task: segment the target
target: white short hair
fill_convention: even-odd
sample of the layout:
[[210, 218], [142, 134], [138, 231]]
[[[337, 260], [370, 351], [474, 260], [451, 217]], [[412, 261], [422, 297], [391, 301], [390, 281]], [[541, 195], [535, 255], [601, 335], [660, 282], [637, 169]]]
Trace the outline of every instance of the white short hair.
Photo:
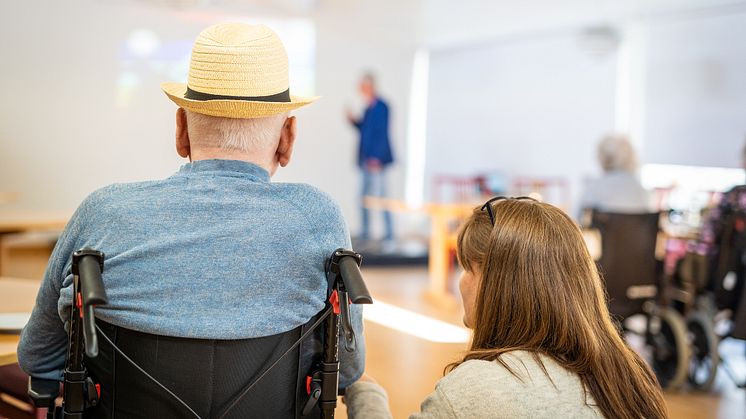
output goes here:
[[187, 118], [187, 125], [191, 140], [199, 145], [236, 151], [249, 152], [276, 146], [279, 140], [281, 131], [289, 113], [284, 113], [267, 117], [243, 119], [209, 116], [186, 110]]
[[600, 164], [604, 171], [634, 171], [637, 167], [637, 157], [634, 148], [628, 138], [622, 135], [608, 135], [598, 144], [598, 156]]

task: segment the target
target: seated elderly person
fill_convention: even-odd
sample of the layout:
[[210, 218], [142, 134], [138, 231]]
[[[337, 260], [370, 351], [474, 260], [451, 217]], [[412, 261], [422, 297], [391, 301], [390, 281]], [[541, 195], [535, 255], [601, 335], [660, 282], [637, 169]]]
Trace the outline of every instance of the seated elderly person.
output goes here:
[[[177, 374], [194, 381], [195, 392], [208, 395], [225, 382], [242, 389], [240, 374], [247, 362], [216, 366], [221, 352], [236, 348], [223, 342], [268, 337], [301, 327], [324, 308], [328, 294], [323, 262], [337, 247], [350, 248], [349, 232], [338, 206], [328, 195], [306, 184], [271, 183], [270, 176], [290, 162], [296, 135], [296, 119], [288, 112], [315, 100], [290, 96], [288, 88], [288, 60], [283, 44], [268, 27], [221, 23], [201, 32], [193, 49], [188, 84], [164, 83], [161, 88], [180, 107], [176, 113], [176, 151], [191, 161], [167, 179], [107, 186], [90, 194], [73, 215], [52, 254], [30, 321], [22, 333], [18, 353], [20, 365], [30, 376], [61, 380], [67, 345], [65, 323], [69, 320], [72, 297], [71, 253], [87, 246], [105, 252], [103, 279], [110, 303], [95, 310], [98, 320], [117, 327], [162, 337], [149, 356], [157, 363], [176, 362]], [[341, 388], [355, 382], [364, 371], [364, 347], [360, 306], [352, 306], [352, 326], [358, 337], [354, 348], [340, 347]], [[191, 338], [215, 347], [213, 356], [195, 361], [167, 359], [165, 346], [170, 338]], [[207, 400], [200, 415], [213, 416], [221, 407], [216, 400]]]
[[[718, 204], [707, 212], [698, 239], [688, 243], [688, 251], [699, 255], [709, 262], [709, 280], [705, 283], [707, 290], [718, 293], [724, 279], [722, 275], [730, 270], [732, 259], [725, 255], [720, 254], [722, 250], [721, 246], [729, 247], [734, 245], [733, 229], [743, 232], [745, 228], [732, 218], [746, 215], [746, 185], [736, 185], [722, 195]], [[719, 296], [719, 304], [730, 308], [734, 313], [738, 313], [739, 307], [746, 303], [746, 281], [738, 280], [733, 285], [732, 291]], [[742, 166], [746, 170], [746, 144], [741, 152]], [[725, 271], [718, 272], [723, 267]]]
[[601, 177], [589, 181], [581, 198], [581, 208], [587, 210], [593, 209], [607, 212], [630, 213], [644, 213], [654, 210], [651, 195], [642, 186], [635, 172], [637, 168], [637, 160], [633, 146], [625, 136], [607, 136], [598, 144], [598, 159], [604, 173]]

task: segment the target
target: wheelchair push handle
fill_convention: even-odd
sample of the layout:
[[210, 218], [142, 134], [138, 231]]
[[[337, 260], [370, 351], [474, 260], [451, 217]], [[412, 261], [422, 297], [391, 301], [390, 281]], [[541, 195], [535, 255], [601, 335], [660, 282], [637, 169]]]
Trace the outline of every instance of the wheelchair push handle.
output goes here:
[[78, 309], [82, 311], [83, 321], [82, 327], [85, 344], [85, 351], [88, 356], [92, 358], [98, 356], [98, 344], [97, 335], [95, 329], [95, 323], [94, 306], [99, 305], [107, 304], [108, 300], [105, 292], [101, 275], [103, 269], [104, 253], [87, 248], [76, 251], [73, 255], [73, 261], [72, 268], [73, 274], [78, 276], [79, 280], [79, 284], [80, 301], [75, 302], [79, 305]]
[[73, 255], [72, 273], [79, 276], [80, 282], [83, 305], [102, 305], [107, 303], [107, 298], [101, 275], [103, 270], [104, 253], [95, 250], [86, 248], [76, 251]]
[[329, 259], [327, 271], [334, 276], [334, 280], [342, 282], [349, 298], [353, 304], [372, 304], [373, 300], [365, 284], [359, 267], [361, 263], [362, 259], [361, 255], [352, 251], [341, 248], [338, 248]]

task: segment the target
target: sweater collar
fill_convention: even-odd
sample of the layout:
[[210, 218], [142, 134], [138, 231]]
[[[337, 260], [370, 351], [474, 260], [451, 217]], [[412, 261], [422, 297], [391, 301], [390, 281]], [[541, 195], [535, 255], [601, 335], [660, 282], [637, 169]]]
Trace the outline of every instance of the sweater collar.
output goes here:
[[220, 172], [228, 174], [235, 173], [245, 174], [262, 182], [270, 182], [270, 177], [269, 172], [256, 164], [240, 160], [208, 159], [210, 160], [201, 160], [195, 161], [185, 164], [180, 168], [179, 173], [183, 174], [207, 172]]

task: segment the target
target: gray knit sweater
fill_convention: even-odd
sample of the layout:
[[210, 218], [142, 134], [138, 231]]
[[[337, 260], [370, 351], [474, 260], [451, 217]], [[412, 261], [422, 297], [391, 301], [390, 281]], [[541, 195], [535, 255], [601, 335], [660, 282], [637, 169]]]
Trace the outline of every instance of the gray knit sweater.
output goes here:
[[[548, 357], [541, 356], [547, 375], [529, 352], [515, 351], [501, 356], [519, 377], [512, 374], [497, 362], [473, 360], [465, 362], [438, 382], [434, 392], [429, 395], [421, 405], [421, 412], [410, 415], [410, 419], [437, 418], [603, 418], [592, 396], [586, 393], [578, 376], [568, 371]], [[347, 389], [346, 397], [349, 419], [382, 418], [391, 418], [386, 392], [381, 386], [368, 382], [358, 382]]]

